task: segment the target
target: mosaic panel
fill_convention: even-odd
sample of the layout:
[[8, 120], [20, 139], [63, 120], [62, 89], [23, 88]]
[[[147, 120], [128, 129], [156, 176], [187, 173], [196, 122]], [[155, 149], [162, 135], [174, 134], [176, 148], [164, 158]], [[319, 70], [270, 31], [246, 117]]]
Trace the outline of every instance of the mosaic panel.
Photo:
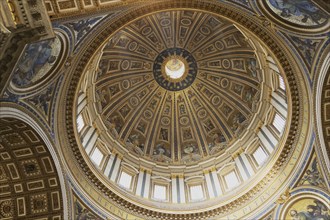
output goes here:
[[12, 81], [16, 86], [21, 87], [26, 87], [33, 84], [47, 76], [47, 72], [48, 73], [57, 65], [58, 61], [58, 57], [60, 57], [63, 52], [62, 47], [62, 42], [58, 36], [53, 39], [47, 40], [29, 44], [23, 52], [21, 56], [14, 69], [14, 75]]
[[325, 181], [322, 175], [318, 160], [315, 153], [311, 156], [311, 158], [310, 162], [299, 183], [298, 182], [298, 186], [315, 186], [323, 188], [326, 188]]
[[277, 0], [267, 0], [266, 2], [269, 7], [276, 15], [289, 22], [296, 25], [300, 25], [309, 27], [316, 26], [324, 24], [329, 20], [329, 16], [321, 9], [314, 3], [310, 0], [293, 0], [289, 1]]
[[306, 195], [307, 198], [301, 199], [296, 202], [290, 206], [290, 208], [285, 215], [285, 219], [304, 219], [308, 220], [321, 219], [325, 220], [329, 219], [330, 213], [329, 209], [326, 204], [317, 199], [312, 198], [308, 198]]
[[84, 219], [93, 220], [102, 220], [102, 218], [100, 217], [92, 211], [79, 199], [74, 194], [73, 198], [74, 208], [73, 215], [73, 219], [86, 220]]
[[75, 45], [77, 45], [87, 33], [91, 31], [91, 30], [103, 17], [102, 15], [101, 17], [97, 17], [84, 19], [79, 20], [79, 21], [68, 23], [67, 24], [73, 32], [75, 37]]

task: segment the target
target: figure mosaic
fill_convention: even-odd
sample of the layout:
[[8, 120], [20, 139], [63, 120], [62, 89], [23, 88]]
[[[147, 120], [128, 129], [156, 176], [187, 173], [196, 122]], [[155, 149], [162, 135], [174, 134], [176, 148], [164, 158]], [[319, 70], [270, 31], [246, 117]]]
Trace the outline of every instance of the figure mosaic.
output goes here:
[[126, 47], [130, 40], [127, 38], [123, 36], [124, 37], [119, 38], [117, 44], [116, 42], [116, 46], [124, 48]]
[[52, 86], [46, 90], [45, 91], [30, 99], [28, 100], [31, 102], [38, 108], [46, 115], [48, 115], [51, 101], [52, 99], [52, 95], [54, 87]]
[[303, 39], [296, 37], [292, 37], [292, 39], [297, 47], [300, 51], [305, 59], [309, 65], [311, 65], [315, 54], [316, 48], [318, 44], [319, 43], [314, 40], [308, 39]]
[[74, 204], [74, 210], [75, 220], [101, 220], [101, 218], [100, 218], [93, 213], [82, 205], [76, 198], [76, 200]]
[[184, 104], [181, 104], [179, 107], [180, 114], [186, 114], [186, 112]]
[[127, 116], [131, 109], [130, 108], [127, 104], [123, 106], [119, 111], [124, 118]]
[[157, 100], [155, 99], [153, 99], [150, 104], [150, 108], [154, 110], [155, 109], [157, 104]]
[[208, 89], [204, 89], [204, 94], [209, 98], [214, 94]]
[[214, 129], [215, 127], [211, 121], [210, 119], [206, 120], [204, 123], [204, 127], [207, 133], [208, 133]]
[[161, 128], [160, 132], [160, 136], [162, 140], [168, 141], [168, 130], [164, 128]]
[[240, 112], [236, 114], [235, 114], [233, 118], [232, 119], [232, 124], [231, 129], [234, 131], [240, 130], [238, 129], [240, 128], [242, 123], [246, 120], [245, 116], [241, 113]]
[[220, 148], [217, 150], [221, 150], [224, 149], [224, 148], [226, 144], [226, 139], [222, 133], [218, 132], [213, 132], [215, 133], [211, 134], [212, 139], [211, 142], [208, 143], [209, 150], [211, 150], [215, 147], [216, 147]]
[[99, 17], [95, 18], [83, 19], [77, 22], [71, 23], [68, 24], [73, 28], [73, 29], [76, 35], [77, 41], [78, 43], [82, 38], [82, 37], [88, 33], [92, 28], [102, 17]]
[[243, 97], [244, 101], [249, 102], [251, 102], [253, 98], [254, 94], [254, 92], [252, 88], [251, 87], [247, 89], [246, 89], [244, 93], [243, 92]]
[[56, 38], [49, 40], [42, 41], [28, 45], [17, 64], [14, 72], [14, 76], [13, 81], [16, 85], [21, 86], [25, 86], [35, 82], [40, 79], [48, 72], [49, 72], [54, 65], [61, 50], [61, 44], [60, 40], [56, 37]]
[[143, 19], [141, 19], [137, 21], [133, 24], [140, 29], [142, 29], [146, 24], [147, 26], [147, 22]]
[[192, 136], [192, 134], [190, 128], [186, 129], [183, 129], [183, 140], [186, 140], [194, 138]]
[[311, 26], [312, 25], [318, 25], [324, 23], [327, 17], [327, 15], [317, 6], [310, 0], [268, 0], [268, 5], [271, 6], [272, 10], [276, 13], [278, 14], [285, 19], [295, 23], [298, 24]]
[[198, 101], [197, 99], [193, 99], [193, 104], [195, 109], [197, 109], [201, 107], [201, 105]]
[[148, 91], [145, 90], [141, 91], [138, 95], [139, 99], [141, 99], [148, 93], [146, 92]]
[[228, 105], [224, 104], [221, 109], [225, 116], [228, 116], [232, 111], [232, 110]]
[[170, 105], [166, 105], [164, 110], [164, 114], [168, 115], [170, 113], [170, 109], [171, 109]]
[[108, 70], [109, 69], [109, 70], [113, 70], [113, 67], [114, 63], [112, 62], [110, 62], [110, 67], [108, 68], [108, 66], [109, 62], [106, 60], [104, 59], [100, 61], [98, 66], [99, 66], [98, 78], [99, 77], [100, 77], [106, 74]]
[[220, 78], [216, 76], [212, 76], [211, 74], [210, 79], [212, 81], [218, 83], [220, 83]]
[[99, 92], [98, 93], [99, 99], [101, 100], [99, 100], [101, 103], [103, 109], [109, 102], [109, 97], [108, 90], [105, 88], [104, 88]]
[[138, 130], [144, 134], [146, 129], [146, 125], [147, 126], [145, 122], [141, 121], [137, 126], [137, 130]]
[[238, 84], [234, 84], [232, 88], [235, 93], [239, 95], [241, 95], [243, 88], [243, 86]]
[[[105, 61], [107, 62], [100, 62], [100, 66], [99, 64], [100, 69], [102, 69], [104, 73], [107, 73], [108, 69], [111, 72], [119, 70], [119, 61], [109, 61], [111, 62]], [[109, 63], [109, 68], [108, 66]]]
[[300, 182], [302, 185], [306, 182], [311, 185], [316, 186], [318, 186], [324, 184], [324, 179], [323, 179], [321, 174], [318, 169], [318, 165], [316, 157], [315, 157], [312, 162], [311, 167], [308, 169], [307, 170], [305, 174], [302, 178]]
[[313, 202], [315, 204], [308, 204], [305, 209], [299, 210], [292, 208], [289, 212], [289, 214], [292, 220], [330, 220], [330, 218], [329, 209], [321, 202], [316, 199], [314, 199]]
[[120, 116], [116, 115], [115, 115], [114, 116], [110, 118], [109, 122], [113, 125], [113, 127], [118, 134], [119, 134], [121, 130], [123, 125]]
[[241, 70], [244, 70], [244, 66], [245, 66], [244, 60], [233, 60], [233, 68]]
[[255, 59], [250, 58], [250, 59], [247, 60], [246, 64], [248, 73], [253, 77], [256, 78], [257, 76], [257, 63]]
[[226, 45], [229, 47], [237, 45], [237, 42], [234, 36], [232, 35], [233, 36], [229, 36], [229, 37], [225, 39]]
[[[163, 156], [163, 155], [170, 158], [171, 157], [171, 153], [169, 149], [162, 143], [158, 143], [155, 148], [153, 154], [156, 155]], [[159, 159], [161, 159], [160, 157]]]
[[220, 21], [219, 21], [214, 17], [210, 17], [210, 18], [207, 22], [206, 24], [213, 28], [214, 28], [221, 24]]
[[197, 146], [191, 143], [189, 144], [184, 146], [183, 150], [185, 154], [191, 154], [197, 152]]
[[120, 89], [118, 84], [113, 85], [115, 86], [110, 86], [109, 88], [111, 96], [113, 96], [119, 92], [120, 90]]
[[145, 141], [143, 136], [137, 133], [133, 133], [127, 138], [126, 142], [126, 146], [132, 150], [139, 155], [143, 155], [144, 153], [145, 143], [144, 145]]
[[226, 139], [223, 134], [219, 133], [216, 133], [215, 135], [214, 133], [213, 140], [215, 144], [219, 144], [227, 141], [226, 140]]
[[138, 134], [132, 134], [128, 137], [127, 141], [135, 145], [138, 145], [139, 143], [139, 139], [140, 135]]

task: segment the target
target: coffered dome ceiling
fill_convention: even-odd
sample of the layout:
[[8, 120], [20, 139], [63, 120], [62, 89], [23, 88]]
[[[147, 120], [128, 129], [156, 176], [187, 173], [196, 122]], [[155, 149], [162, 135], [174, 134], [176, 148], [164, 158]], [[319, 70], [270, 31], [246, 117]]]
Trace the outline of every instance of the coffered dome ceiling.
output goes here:
[[92, 82], [95, 86], [94, 96], [96, 111], [103, 123], [98, 124], [100, 130], [107, 130], [112, 139], [118, 140], [120, 147], [127, 149], [136, 155], [158, 163], [186, 164], [204, 160], [227, 150], [238, 138], [247, 133], [247, 129], [254, 118], [260, 104], [262, 85], [262, 76], [254, 49], [239, 30], [232, 24], [225, 20], [207, 13], [185, 10], [187, 11], [171, 11], [155, 13], [139, 19], [117, 31], [103, 48], [96, 75]]
[[78, 77], [71, 81], [70, 94], [75, 90], [75, 99], [68, 98], [68, 111], [72, 100], [74, 123], [74, 134], [69, 120], [66, 122], [70, 137], [76, 158], [98, 188], [117, 201], [124, 201], [128, 207], [139, 210], [143, 204], [143, 216], [151, 210], [160, 215], [163, 211], [182, 214], [201, 213], [207, 210], [220, 210], [236, 198], [249, 198], [243, 196], [251, 189], [259, 189], [260, 179], [272, 174], [271, 170], [283, 149], [289, 130], [288, 124], [291, 119], [290, 89], [278, 61], [265, 45], [249, 31], [242, 26], [230, 20], [210, 12], [190, 9], [169, 9], [148, 14], [142, 14], [118, 25], [105, 22], [97, 29], [96, 38], [87, 46], [85, 54], [77, 54], [78, 63], [73, 70]]

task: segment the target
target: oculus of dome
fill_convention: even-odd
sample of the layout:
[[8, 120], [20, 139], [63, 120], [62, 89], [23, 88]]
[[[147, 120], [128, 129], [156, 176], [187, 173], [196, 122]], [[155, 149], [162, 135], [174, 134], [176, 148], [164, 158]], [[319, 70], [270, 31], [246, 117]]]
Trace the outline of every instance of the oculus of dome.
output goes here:
[[153, 72], [154, 77], [158, 84], [165, 89], [171, 91], [179, 91], [184, 89], [190, 86], [194, 81], [197, 75], [197, 64], [195, 58], [186, 50], [182, 48], [170, 48], [161, 52], [157, 57], [154, 63]]
[[163, 72], [164, 71], [168, 77], [169, 81], [170, 79], [175, 80], [183, 78], [186, 72], [187, 72], [186, 67], [186, 66], [181, 60], [179, 57], [171, 57], [169, 60], [165, 61], [162, 67], [164, 68]]

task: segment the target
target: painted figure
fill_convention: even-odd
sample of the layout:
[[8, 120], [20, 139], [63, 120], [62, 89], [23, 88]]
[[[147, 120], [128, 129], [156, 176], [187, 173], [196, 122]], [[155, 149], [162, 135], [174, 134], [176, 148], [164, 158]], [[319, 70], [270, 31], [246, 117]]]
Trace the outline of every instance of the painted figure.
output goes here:
[[255, 59], [253, 58], [249, 58], [251, 59], [248, 59], [246, 64], [248, 73], [250, 73], [252, 77], [256, 78], [257, 76], [257, 63]]
[[75, 201], [75, 219], [78, 220], [102, 220], [96, 216], [87, 209], [82, 206], [78, 201]]
[[308, 184], [315, 186], [318, 186], [324, 183], [324, 181], [318, 169], [317, 161], [316, 158], [314, 158], [311, 168], [307, 170], [305, 175], [303, 177], [301, 181], [301, 184], [305, 184], [303, 183], [308, 182]]
[[171, 157], [171, 152], [169, 148], [162, 143], [158, 143], [157, 145], [156, 143], [156, 146], [153, 152], [154, 155], [158, 155], [162, 158], [157, 158], [161, 160], [160, 161], [164, 158], [161, 157], [165, 156], [169, 158]]
[[312, 220], [313, 216], [308, 212], [303, 211], [299, 212], [298, 212], [295, 210], [291, 210], [290, 213], [291, 218], [292, 216], [292, 220]]
[[77, 35], [77, 42], [79, 42], [82, 37], [91, 30], [91, 28], [95, 25], [97, 21], [101, 19], [101, 17], [96, 17], [98, 18], [92, 18], [84, 20], [80, 20], [80, 21], [74, 23], [70, 23], [70, 24], [76, 33]]
[[309, 64], [311, 65], [311, 64], [313, 60], [314, 56], [317, 46], [317, 42], [314, 41], [310, 39], [301, 39], [297, 37], [292, 37], [293, 40], [296, 44], [298, 48], [304, 56]]
[[17, 67], [15, 70], [15, 76], [13, 82], [19, 85], [26, 85], [30, 83], [35, 78], [38, 73], [47, 63], [51, 65], [55, 63], [56, 59], [56, 56], [52, 55], [52, 51], [54, 46], [54, 40], [48, 40], [41, 42], [30, 44], [24, 52], [24, 53], [17, 65]]
[[161, 128], [160, 132], [161, 136], [161, 139], [167, 141], [168, 141], [168, 130], [163, 128]]
[[315, 5], [309, 0], [269, 0], [269, 3], [274, 7], [279, 10], [281, 10], [281, 14], [280, 15], [285, 18], [287, 18], [293, 16], [302, 16], [301, 23], [305, 23], [310, 19], [313, 23], [320, 24], [322, 19], [325, 19], [326, 17], [325, 13], [322, 11]]
[[290, 213], [289, 211], [292, 220], [330, 220], [328, 209], [324, 204], [316, 199], [314, 199], [314, 201], [315, 205], [310, 204], [306, 206], [307, 211], [299, 211], [299, 212], [295, 209], [290, 210]]

